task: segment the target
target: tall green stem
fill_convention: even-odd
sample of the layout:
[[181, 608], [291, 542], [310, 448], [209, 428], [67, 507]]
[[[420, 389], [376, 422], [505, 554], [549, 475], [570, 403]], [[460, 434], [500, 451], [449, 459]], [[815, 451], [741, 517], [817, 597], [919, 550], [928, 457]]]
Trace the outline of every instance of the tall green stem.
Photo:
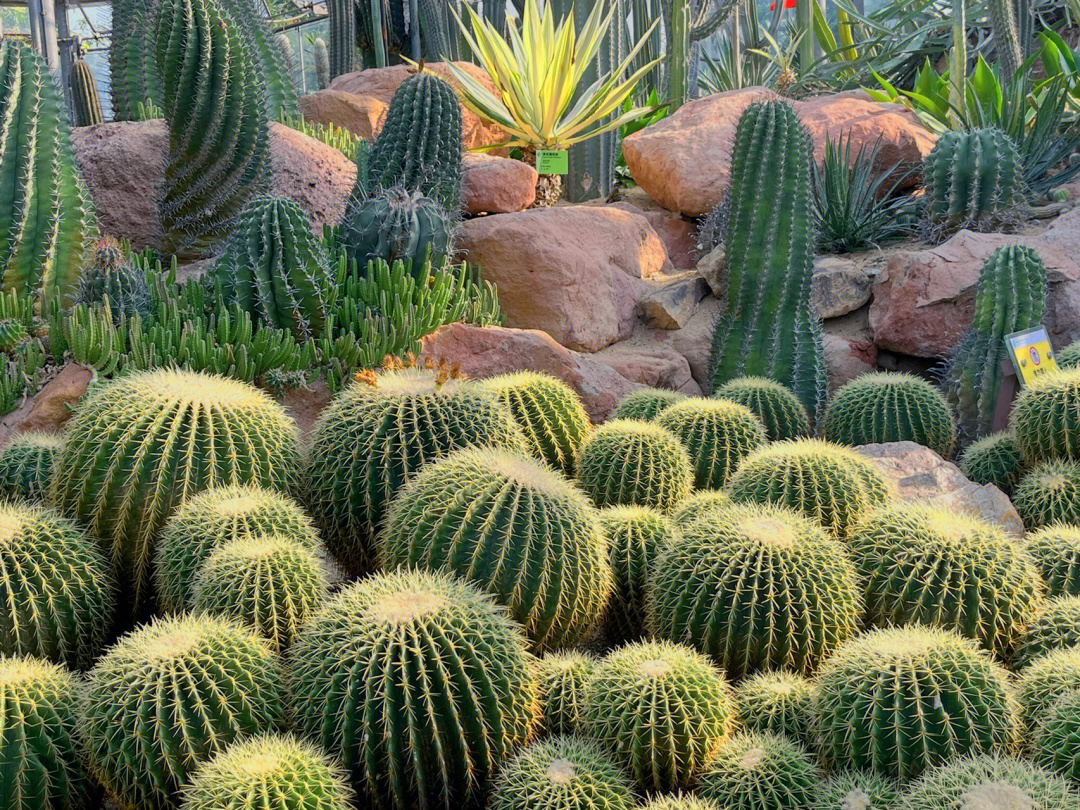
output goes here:
[[964, 88], [966, 80], [967, 60], [967, 44], [966, 7], [965, 0], [953, 0], [953, 19], [952, 34], [953, 44], [950, 56], [950, 103], [953, 110], [952, 115], [958, 117], [960, 122], [966, 120], [966, 104]]

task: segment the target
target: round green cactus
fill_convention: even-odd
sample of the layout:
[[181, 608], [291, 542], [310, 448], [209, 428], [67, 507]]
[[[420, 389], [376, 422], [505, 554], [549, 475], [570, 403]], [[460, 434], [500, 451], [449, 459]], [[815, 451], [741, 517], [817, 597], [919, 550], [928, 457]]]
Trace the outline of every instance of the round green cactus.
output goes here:
[[246, 536], [266, 534], [280, 535], [311, 549], [319, 547], [319, 537], [311, 521], [291, 498], [278, 492], [256, 486], [236, 485], [211, 489], [185, 500], [164, 527], [156, 550], [153, 575], [159, 607], [170, 613], [181, 613], [192, 608], [194, 579], [203, 562], [220, 546]]
[[456, 213], [448, 212], [435, 200], [415, 191], [395, 187], [378, 191], [373, 195], [350, 206], [342, 226], [343, 245], [348, 258], [362, 267], [373, 261], [382, 260], [391, 265], [396, 261], [410, 262], [415, 275], [427, 260], [435, 266], [441, 265], [452, 256]]
[[496, 376], [478, 383], [482, 388], [494, 394], [509, 410], [525, 437], [529, 452], [572, 478], [577, 449], [590, 429], [591, 423], [581, 401], [573, 390], [559, 379], [545, 374], [524, 371]]
[[670, 514], [672, 522], [678, 530], [718, 507], [726, 507], [732, 505], [732, 500], [726, 492], [717, 490], [704, 490], [694, 492], [677, 504]]
[[284, 491], [295, 484], [300, 461], [299, 432], [293, 420], [267, 394], [245, 383], [205, 373], [157, 369], [117, 378], [89, 394], [67, 426], [67, 440], [56, 460], [49, 496], [62, 512], [84, 526], [99, 541], [116, 570], [118, 579], [131, 584], [129, 610], [133, 616], [152, 605], [151, 571], [155, 545], [168, 516], [185, 499], [214, 486], [245, 483], [258, 484]]
[[1080, 805], [1080, 796], [1065, 779], [1026, 761], [1008, 756], [983, 755], [967, 757], [943, 765], [929, 772], [908, 787], [901, 804], [903, 810], [1018, 810], [1073, 810]]
[[129, 260], [120, 244], [109, 236], [100, 240], [94, 245], [91, 253], [92, 261], [83, 271], [76, 286], [73, 303], [91, 306], [107, 304], [113, 323], [117, 325], [135, 316], [145, 318], [150, 315], [153, 304], [152, 291], [144, 271]]
[[959, 459], [959, 466], [966, 477], [979, 484], [992, 484], [1007, 494], [1011, 493], [1019, 481], [1025, 466], [1018, 444], [1010, 432], [1002, 431], [985, 437], [969, 445], [963, 452]]
[[927, 381], [907, 373], [882, 372], [865, 374], [851, 381], [838, 390], [830, 402], [825, 417], [824, 430], [827, 440], [850, 446], [887, 442], [912, 441], [928, 447], [947, 459], [952, 454], [956, 438], [955, 420], [942, 393]]
[[1001, 529], [950, 509], [899, 502], [873, 512], [852, 528], [846, 543], [864, 589], [867, 622], [879, 626], [923, 625], [953, 630], [980, 643], [986, 650], [1006, 658], [1021, 632], [1041, 606], [1044, 588], [1033, 558]]
[[356, 573], [374, 567], [377, 555], [375, 540], [393, 496], [427, 463], [463, 447], [481, 445], [523, 450], [525, 441], [507, 409], [474, 384], [448, 377], [443, 370], [406, 368], [359, 380], [340, 393], [323, 413], [313, 430], [303, 501], [317, 521], [325, 542], [338, 560]]
[[1047, 602], [1041, 611], [1034, 616], [1017, 640], [1011, 661], [1013, 669], [1019, 671], [1036, 659], [1054, 649], [1073, 647], [1080, 645], [1080, 597], [1065, 596], [1055, 598]]
[[678, 795], [659, 796], [651, 799], [641, 806], [640, 810], [723, 810], [716, 803], [695, 796], [691, 794], [676, 794]]
[[9, 500], [43, 501], [46, 495], [55, 459], [63, 445], [62, 435], [31, 431], [20, 434], [0, 452], [0, 496]]
[[399, 572], [374, 575], [338, 593], [306, 624], [291, 651], [290, 700], [297, 729], [342, 761], [360, 798], [376, 807], [428, 810], [482, 805], [497, 770], [529, 741], [537, 715], [538, 687], [523, 633], [488, 596], [444, 573]]
[[812, 805], [812, 810], [895, 810], [899, 801], [901, 793], [900, 786], [894, 781], [876, 774], [859, 771], [841, 771], [832, 775], [823, 783], [816, 803]]
[[751, 732], [737, 734], [724, 746], [700, 779], [698, 792], [703, 798], [714, 801], [725, 810], [802, 810], [811, 806], [818, 797], [821, 776], [809, 753], [796, 742], [772, 733]]
[[597, 506], [640, 505], [667, 511], [690, 493], [694, 478], [694, 467], [685, 447], [672, 432], [655, 424], [629, 419], [615, 419], [607, 422], [592, 433], [579, 448], [576, 473], [577, 481]]
[[621, 400], [615, 410], [611, 415], [611, 419], [632, 419], [644, 421], [650, 421], [666, 408], [671, 405], [686, 399], [686, 395], [669, 389], [649, 388], [641, 388], [629, 394]]
[[1080, 523], [1080, 462], [1057, 460], [1036, 465], [1021, 478], [1012, 495], [1013, 504], [1028, 528], [1035, 529], [1055, 523]]
[[1055, 353], [1055, 359], [1060, 369], [1069, 369], [1080, 368], [1080, 340], [1076, 340]]
[[665, 409], [654, 419], [655, 423], [671, 431], [687, 449], [694, 467], [694, 485], [700, 489], [722, 489], [734, 471], [746, 456], [766, 442], [765, 430], [760, 420], [747, 408], [736, 403], [721, 399], [688, 398]]
[[603, 659], [586, 686], [582, 718], [578, 733], [585, 738], [597, 741], [614, 753], [617, 760], [627, 768], [641, 790], [666, 792], [692, 785], [730, 733], [734, 719], [734, 703], [723, 675], [706, 657], [686, 647], [665, 642], [637, 642], [616, 650]]
[[123, 806], [165, 810], [179, 806], [180, 790], [199, 764], [211, 758], [236, 740], [283, 727], [284, 707], [279, 664], [267, 645], [250, 631], [227, 620], [206, 616], [158, 619], [122, 637], [91, 669], [81, 727], [87, 760], [92, 773]]
[[814, 439], [801, 439], [768, 445], [747, 457], [730, 481], [728, 490], [732, 500], [742, 503], [776, 504], [789, 507], [809, 517], [837, 536], [844, 537], [855, 522], [866, 512], [886, 499], [889, 490], [884, 480], [866, 459], [844, 448]]
[[1014, 218], [1016, 209], [1024, 204], [1023, 160], [1014, 141], [1002, 130], [993, 126], [968, 130], [945, 132], [925, 160], [923, 170], [928, 214], [933, 225], [951, 230], [959, 228], [988, 229]]
[[777, 441], [811, 436], [812, 429], [809, 415], [802, 403], [791, 390], [776, 381], [761, 377], [741, 377], [729, 381], [721, 386], [713, 393], [714, 397], [734, 401], [750, 409], [763, 423], [769, 441]]
[[352, 806], [352, 792], [343, 773], [324, 753], [314, 746], [288, 735], [266, 734], [236, 742], [199, 768], [183, 791], [182, 810], [294, 810], [301, 807], [305, 810], [350, 810]]
[[0, 602], [5, 607], [0, 612], [0, 655], [30, 655], [81, 668], [89, 667], [109, 638], [115, 603], [115, 582], [107, 562], [94, 543], [81, 530], [49, 508], [27, 503], [0, 503]]
[[515, 452], [468, 447], [422, 469], [393, 501], [380, 540], [380, 558], [384, 567], [446, 570], [492, 594], [524, 628], [528, 636], [541, 649], [577, 644], [595, 628], [602, 616], [613, 586], [607, 543], [593, 506], [569, 481], [540, 462]]
[[1080, 783], [1080, 687], [1066, 693], [1051, 706], [1047, 715], [1037, 729], [1034, 745], [1034, 759], [1041, 765], [1070, 779], [1075, 783]]
[[624, 770], [603, 750], [593, 743], [571, 737], [556, 737], [530, 746], [502, 769], [494, 789], [489, 806], [493, 810], [633, 810], [636, 806], [633, 787]]
[[61, 666], [32, 658], [0, 656], [0, 753], [0, 808], [7, 810], [77, 810], [90, 806], [90, 782], [85, 772], [77, 740], [79, 723], [81, 686], [77, 678]]
[[193, 584], [192, 606], [195, 611], [228, 618], [253, 628], [268, 641], [274, 653], [282, 653], [293, 643], [302, 624], [318, 609], [330, 592], [321, 559], [310, 549], [288, 537], [264, 534], [248, 536], [223, 544], [208, 557], [199, 568]]
[[1080, 596], [1080, 526], [1057, 523], [1045, 527], [1027, 536], [1025, 547], [1035, 562], [1047, 586], [1049, 595], [1053, 597], [1066, 595]]
[[552, 735], [569, 735], [577, 733], [583, 709], [585, 686], [595, 673], [598, 665], [597, 659], [587, 653], [579, 651], [564, 651], [545, 654], [537, 663], [541, 712], [543, 729]]
[[744, 679], [737, 687], [735, 697], [740, 721], [747, 730], [757, 732], [771, 732], [806, 744], [810, 742], [811, 707], [813, 696], [813, 685], [809, 680], [797, 674], [786, 672], [763, 672]]
[[645, 608], [649, 572], [659, 555], [676, 541], [679, 533], [671, 520], [661, 512], [647, 507], [633, 506], [617, 506], [600, 510], [599, 515], [601, 528], [608, 542], [611, 566], [615, 584], [607, 608], [606, 623], [611, 639], [624, 641], [637, 639], [645, 633]]
[[1021, 720], [1029, 730], [1034, 730], [1046, 717], [1050, 708], [1059, 697], [1072, 690], [1080, 688], [1080, 647], [1070, 647], [1052, 650], [1028, 663], [1017, 677], [1017, 698], [1020, 704]]
[[940, 629], [902, 628], [872, 631], [845, 644], [823, 667], [818, 679], [814, 707], [814, 730], [820, 756], [829, 768], [870, 770], [884, 776], [905, 779], [961, 755], [1013, 750], [1018, 741], [1017, 707], [1006, 672], [972, 641]]
[[650, 585], [650, 617], [652, 630], [658, 637], [691, 645], [708, 653], [733, 680], [763, 669], [786, 668], [809, 676], [830, 653], [860, 628], [863, 606], [855, 570], [838, 542], [810, 520], [786, 508], [748, 504], [713, 510], [707, 517], [683, 528], [683, 538], [657, 559]]
[[1054, 459], [1065, 459], [1080, 461], [1080, 369], [1063, 369], [1057, 374], [1041, 375], [1021, 391], [1014, 402], [1010, 417], [1010, 428], [1026, 460], [1031, 464]]

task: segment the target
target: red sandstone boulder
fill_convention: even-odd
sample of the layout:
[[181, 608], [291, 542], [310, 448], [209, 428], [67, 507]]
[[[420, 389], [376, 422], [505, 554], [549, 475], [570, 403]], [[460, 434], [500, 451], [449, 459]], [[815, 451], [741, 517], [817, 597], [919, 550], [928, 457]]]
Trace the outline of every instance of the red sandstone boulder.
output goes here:
[[300, 110], [305, 120], [312, 123], [330, 125], [347, 130], [366, 140], [371, 140], [380, 130], [388, 105], [383, 101], [373, 96], [364, 96], [331, 89], [325, 89], [303, 96], [299, 100]]
[[94, 376], [93, 369], [74, 363], [70, 363], [65, 366], [34, 395], [26, 399], [13, 411], [0, 417], [0, 445], [5, 445], [15, 436], [23, 432], [34, 431], [58, 433], [72, 416], [74, 408], [85, 394]]
[[465, 214], [469, 215], [505, 213], [512, 213], [528, 209], [534, 202], [538, 175], [535, 169], [522, 161], [477, 153], [466, 153], [463, 159], [463, 174], [462, 207]]

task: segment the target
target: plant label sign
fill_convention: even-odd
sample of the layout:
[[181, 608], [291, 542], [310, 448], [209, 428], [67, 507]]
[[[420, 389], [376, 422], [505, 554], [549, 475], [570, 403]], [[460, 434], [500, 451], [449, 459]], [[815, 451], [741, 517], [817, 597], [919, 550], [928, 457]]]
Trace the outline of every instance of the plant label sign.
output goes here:
[[1050, 341], [1044, 325], [1011, 334], [1005, 336], [1006, 349], [1016, 371], [1017, 377], [1022, 387], [1026, 387], [1038, 378], [1058, 369]]
[[537, 150], [536, 155], [536, 168], [539, 175], [566, 175], [568, 172], [568, 150]]

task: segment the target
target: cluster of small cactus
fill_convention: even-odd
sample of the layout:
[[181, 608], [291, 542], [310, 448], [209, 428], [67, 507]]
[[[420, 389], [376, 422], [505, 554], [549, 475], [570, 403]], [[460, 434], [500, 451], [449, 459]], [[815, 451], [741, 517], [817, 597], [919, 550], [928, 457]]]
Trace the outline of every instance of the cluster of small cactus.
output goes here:
[[1025, 202], [1022, 159], [1015, 144], [1004, 131], [994, 128], [984, 128], [968, 131], [952, 131], [944, 133], [924, 162], [923, 172], [929, 218], [932, 225], [950, 230], [961, 228], [985, 229], [1008, 221]]
[[107, 306], [115, 326], [135, 316], [147, 317], [150, 313], [153, 299], [150, 284], [144, 270], [127, 259], [121, 246], [113, 239], [105, 237], [94, 244], [86, 266], [75, 289], [73, 304]]

